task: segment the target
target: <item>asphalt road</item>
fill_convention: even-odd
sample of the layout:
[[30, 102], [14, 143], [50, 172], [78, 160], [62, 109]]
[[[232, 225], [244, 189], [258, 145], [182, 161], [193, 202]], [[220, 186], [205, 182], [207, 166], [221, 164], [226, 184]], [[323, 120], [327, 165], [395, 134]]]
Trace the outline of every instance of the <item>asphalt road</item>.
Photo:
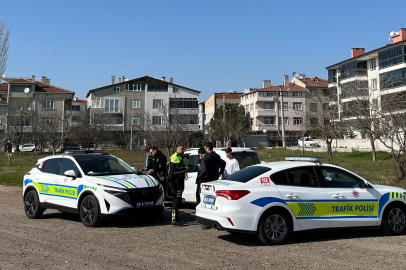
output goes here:
[[392, 269], [406, 269], [406, 236], [394, 237], [383, 236], [378, 230], [326, 231], [318, 231], [295, 233], [287, 244], [280, 246], [265, 246], [253, 235], [232, 235], [228, 233], [214, 230], [201, 230], [194, 217], [192, 205], [181, 211], [181, 218], [188, 222], [186, 227], [174, 227], [170, 225], [170, 212], [167, 207], [164, 220], [157, 222], [147, 221], [134, 217], [109, 219], [99, 228], [86, 228], [80, 221], [78, 215], [66, 214], [51, 210], [45, 212], [42, 219], [30, 220], [24, 214], [21, 196], [21, 188], [0, 186], [0, 269], [213, 269]]

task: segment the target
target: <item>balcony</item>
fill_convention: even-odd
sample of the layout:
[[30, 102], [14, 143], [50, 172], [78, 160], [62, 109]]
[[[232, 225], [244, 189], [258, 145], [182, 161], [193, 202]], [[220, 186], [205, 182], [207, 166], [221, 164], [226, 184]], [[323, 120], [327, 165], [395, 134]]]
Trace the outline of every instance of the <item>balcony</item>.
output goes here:
[[275, 124], [258, 124], [252, 127], [253, 131], [261, 131], [265, 129], [266, 130], [277, 130], [277, 125]]
[[257, 99], [257, 101], [273, 101], [277, 100], [277, 96], [258, 96]]
[[257, 113], [253, 116], [256, 117], [261, 116], [265, 116], [274, 115], [276, 111], [275, 109], [257, 109], [256, 112]]

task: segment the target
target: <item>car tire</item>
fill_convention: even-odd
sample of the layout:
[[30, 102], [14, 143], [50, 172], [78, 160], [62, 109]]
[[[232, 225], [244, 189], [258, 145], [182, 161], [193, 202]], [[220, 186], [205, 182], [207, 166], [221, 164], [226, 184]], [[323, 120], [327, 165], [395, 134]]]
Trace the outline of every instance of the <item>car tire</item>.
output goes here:
[[400, 235], [405, 233], [406, 227], [406, 206], [400, 203], [396, 203], [396, 204], [389, 205], [389, 206], [384, 212], [382, 221], [381, 228], [384, 233], [388, 235]]
[[88, 227], [96, 227], [100, 224], [101, 220], [100, 207], [97, 198], [93, 195], [87, 195], [81, 202], [79, 211], [81, 220], [84, 225]]
[[26, 216], [31, 219], [37, 219], [41, 217], [45, 209], [41, 208], [40, 205], [38, 193], [34, 190], [31, 190], [25, 194], [24, 199], [24, 208]]
[[260, 222], [258, 228], [257, 235], [260, 241], [267, 245], [274, 245], [283, 244], [287, 240], [290, 235], [292, 230], [292, 226], [291, 221], [289, 217], [285, 212], [278, 210], [270, 210], [261, 217]]

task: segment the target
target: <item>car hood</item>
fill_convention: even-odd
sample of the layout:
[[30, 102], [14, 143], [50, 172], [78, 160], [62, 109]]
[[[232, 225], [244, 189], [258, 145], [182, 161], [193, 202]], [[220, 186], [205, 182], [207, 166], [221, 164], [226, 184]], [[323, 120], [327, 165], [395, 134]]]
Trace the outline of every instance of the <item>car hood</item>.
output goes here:
[[379, 192], [379, 193], [383, 194], [387, 192], [397, 192], [402, 193], [406, 192], [406, 190], [404, 189], [392, 186], [378, 185], [372, 184], [373, 188]]
[[144, 175], [126, 174], [121, 175], [117, 175], [97, 176], [87, 176], [88, 181], [101, 185], [106, 186], [124, 189], [139, 188], [150, 187], [157, 186], [159, 182], [154, 178], [150, 176]]

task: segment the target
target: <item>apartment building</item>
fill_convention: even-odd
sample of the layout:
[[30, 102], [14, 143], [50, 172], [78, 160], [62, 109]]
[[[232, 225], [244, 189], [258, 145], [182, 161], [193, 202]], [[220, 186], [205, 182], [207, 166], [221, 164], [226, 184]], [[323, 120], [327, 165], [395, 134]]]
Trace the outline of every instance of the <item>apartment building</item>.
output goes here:
[[[41, 113], [50, 113], [61, 116], [61, 121], [68, 116], [71, 109], [73, 96], [75, 92], [58, 87], [50, 84], [50, 79], [43, 76], [41, 81], [36, 81], [34, 76], [30, 77], [1, 77], [3, 82], [0, 86], [0, 130], [6, 132], [8, 127], [17, 125], [21, 127], [22, 139], [22, 143], [30, 142], [30, 138], [24, 135], [35, 131], [38, 125], [39, 117]], [[13, 121], [9, 120], [13, 117]]]
[[[241, 93], [239, 93], [235, 91], [236, 92], [233, 92], [213, 93], [205, 102], [205, 118], [204, 125], [207, 126], [214, 115], [216, 109], [217, 109], [225, 103], [240, 103]], [[203, 129], [205, 129], [204, 126]]]
[[398, 32], [390, 32], [390, 39], [392, 43], [365, 53], [365, 48], [351, 48], [351, 58], [326, 67], [328, 74], [328, 85], [330, 92], [334, 94], [335, 104], [339, 105], [338, 116], [340, 120], [350, 119], [354, 116], [350, 109], [354, 106], [357, 96], [369, 96], [370, 102], [378, 111], [385, 110], [384, 105], [386, 100], [404, 100], [406, 85], [406, 28], [400, 28]]
[[[296, 143], [298, 138], [302, 136], [310, 128], [306, 121], [319, 121], [317, 111], [321, 109], [316, 100], [317, 93], [325, 93], [328, 91], [327, 86], [327, 80], [316, 77], [307, 78], [305, 74], [299, 75], [295, 75], [290, 83], [288, 74], [284, 76], [284, 82], [282, 85], [272, 86], [270, 80], [263, 80], [263, 88], [250, 88], [245, 90], [241, 97], [241, 103], [245, 108], [246, 112], [250, 114], [252, 130], [254, 134], [267, 134], [270, 145], [281, 145], [282, 141], [282, 116], [284, 120], [285, 137], [287, 145], [292, 145]], [[311, 110], [315, 116], [308, 119], [308, 111]]]
[[152, 125], [159, 129], [160, 126], [164, 127], [166, 119], [174, 123], [181, 118], [186, 131], [194, 132], [199, 129], [198, 120], [198, 100], [200, 92], [196, 90], [173, 83], [173, 77], [166, 81], [165, 77], [158, 79], [148, 76], [138, 78], [129, 80], [123, 76], [116, 81], [115, 76], [111, 76], [111, 84], [105, 86], [89, 90], [87, 94], [87, 105], [91, 114], [101, 113], [106, 115], [106, 117], [109, 121], [110, 130], [120, 132], [127, 134], [132, 130], [141, 129], [146, 130]]

